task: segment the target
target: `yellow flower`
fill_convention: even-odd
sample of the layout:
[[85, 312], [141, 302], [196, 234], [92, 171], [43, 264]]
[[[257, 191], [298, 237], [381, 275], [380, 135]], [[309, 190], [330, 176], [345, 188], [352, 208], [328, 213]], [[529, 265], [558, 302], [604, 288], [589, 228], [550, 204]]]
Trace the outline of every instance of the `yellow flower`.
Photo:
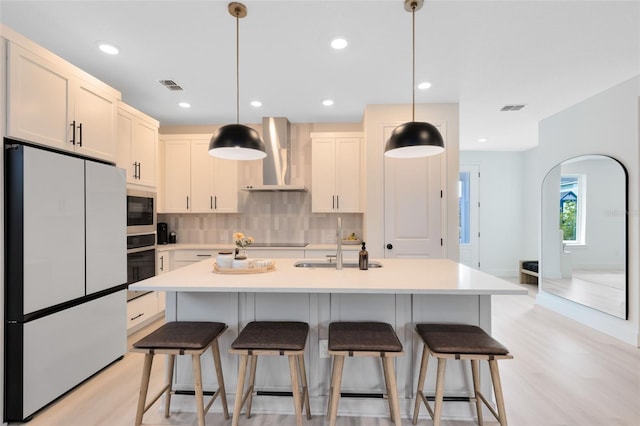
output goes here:
[[240, 240], [244, 238], [244, 235], [242, 233], [238, 232], [237, 232], [233, 234], [233, 239], [236, 240]]

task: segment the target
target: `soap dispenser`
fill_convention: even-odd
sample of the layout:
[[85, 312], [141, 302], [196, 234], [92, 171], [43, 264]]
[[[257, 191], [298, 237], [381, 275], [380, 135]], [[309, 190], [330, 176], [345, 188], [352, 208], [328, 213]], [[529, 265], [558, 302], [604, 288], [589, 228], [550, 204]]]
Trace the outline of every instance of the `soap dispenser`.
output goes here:
[[359, 269], [362, 270], [367, 270], [368, 268], [368, 251], [367, 251], [365, 246], [365, 242], [362, 242], [362, 248], [360, 252], [359, 253]]

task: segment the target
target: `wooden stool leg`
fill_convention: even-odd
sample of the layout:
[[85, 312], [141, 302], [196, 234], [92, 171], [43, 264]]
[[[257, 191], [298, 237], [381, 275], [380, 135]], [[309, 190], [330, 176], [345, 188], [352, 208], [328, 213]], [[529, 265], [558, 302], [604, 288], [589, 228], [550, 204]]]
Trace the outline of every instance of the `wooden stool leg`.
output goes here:
[[250, 373], [249, 380], [249, 389], [247, 390], [248, 394], [246, 406], [246, 417], [250, 419], [251, 413], [252, 402], [255, 383], [256, 370], [258, 357], [257, 355], [251, 355]]
[[389, 381], [388, 385], [389, 393], [388, 397], [391, 401], [392, 411], [393, 420], [396, 426], [401, 426], [401, 421], [397, 388], [397, 384], [394, 365], [393, 357], [385, 356], [383, 359], [387, 366], [387, 370]]
[[146, 353], [145, 356], [142, 375], [141, 382], [140, 390], [135, 422], [135, 426], [139, 426], [142, 422], [142, 418], [145, 411], [146, 400], [149, 383], [152, 364], [154, 355], [150, 353]]
[[304, 355], [298, 355], [298, 360], [299, 372], [301, 379], [302, 385], [303, 409], [306, 405], [306, 411], [307, 419], [310, 420], [312, 419], [310, 408], [309, 396], [307, 378], [304, 357]]
[[248, 355], [244, 354], [240, 354], [240, 361], [236, 393], [235, 398], [234, 409], [232, 419], [232, 426], [238, 426], [239, 419], [242, 406], [243, 394], [244, 383], [246, 374], [247, 364], [247, 359]]
[[423, 345], [423, 349], [420, 370], [415, 398], [416, 398], [412, 423], [416, 425], [418, 420], [419, 410], [421, 406], [421, 394], [424, 390], [424, 385], [426, 374], [428, 364], [429, 352], [426, 348], [426, 345]]
[[476, 359], [472, 359], [471, 362], [473, 382], [474, 392], [474, 396], [476, 400], [476, 405], [478, 422], [479, 426], [483, 426], [482, 407], [482, 402], [479, 396], [480, 392], [479, 373], [479, 361]]
[[168, 355], [168, 360], [166, 372], [166, 379], [168, 387], [165, 394], [165, 410], [164, 415], [167, 419], [170, 415], [170, 407], [172, 387], [173, 378], [175, 362], [176, 356], [173, 354]]
[[302, 426], [302, 399], [300, 394], [298, 373], [297, 356], [295, 355], [288, 355], [289, 360], [290, 372], [292, 388], [296, 418], [296, 422], [297, 426]]
[[330, 378], [328, 398], [327, 408], [325, 416], [325, 421], [328, 421], [331, 411], [331, 404], [333, 392], [333, 377], [335, 365], [335, 357], [331, 357], [333, 358], [330, 366]]
[[435, 401], [433, 424], [435, 426], [440, 426], [440, 421], [442, 409], [443, 402], [444, 380], [445, 376], [446, 360], [445, 358], [438, 358]]
[[329, 426], [335, 426], [337, 416], [339, 397], [340, 399], [340, 391], [342, 375], [345, 357], [341, 355], [334, 355], [334, 361], [332, 377], [332, 392], [330, 396], [330, 401]]
[[500, 418], [498, 419], [501, 426], [507, 426], [507, 420], [500, 377], [497, 362], [494, 358], [494, 360], [489, 360], [489, 365], [492, 379], [498, 412]]
[[389, 387], [389, 376], [388, 371], [387, 364], [385, 361], [384, 357], [381, 357], [381, 360], [383, 368], [384, 377], [386, 392], [387, 399], [389, 408], [390, 418], [393, 422], [394, 417], [393, 406], [391, 398], [391, 390]]
[[222, 405], [225, 420], [229, 420], [229, 416], [227, 400], [222, 368], [218, 342], [217, 338], [213, 343], [211, 348], [213, 356], [214, 363], [218, 384], [218, 390]]
[[198, 426], [205, 426], [204, 415], [204, 408], [203, 395], [202, 378], [201, 369], [200, 354], [192, 354], [192, 365], [193, 371], [195, 392], [197, 413], [198, 413]]

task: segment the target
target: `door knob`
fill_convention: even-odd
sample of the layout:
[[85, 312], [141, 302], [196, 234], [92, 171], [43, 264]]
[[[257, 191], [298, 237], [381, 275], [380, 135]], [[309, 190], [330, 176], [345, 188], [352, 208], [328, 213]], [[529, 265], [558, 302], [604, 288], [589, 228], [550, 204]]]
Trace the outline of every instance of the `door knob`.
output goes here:
[[393, 245], [391, 244], [387, 244], [386, 247], [388, 249], [393, 249]]

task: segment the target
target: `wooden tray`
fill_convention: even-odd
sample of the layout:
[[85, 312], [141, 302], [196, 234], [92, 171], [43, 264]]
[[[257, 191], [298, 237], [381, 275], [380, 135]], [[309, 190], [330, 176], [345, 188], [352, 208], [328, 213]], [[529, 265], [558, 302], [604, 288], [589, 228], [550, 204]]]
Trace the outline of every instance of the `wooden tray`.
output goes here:
[[223, 274], [253, 274], [270, 272], [275, 270], [275, 262], [271, 265], [263, 267], [256, 267], [243, 269], [235, 268], [222, 268], [218, 267], [217, 263], [214, 262], [213, 267], [213, 272]]

